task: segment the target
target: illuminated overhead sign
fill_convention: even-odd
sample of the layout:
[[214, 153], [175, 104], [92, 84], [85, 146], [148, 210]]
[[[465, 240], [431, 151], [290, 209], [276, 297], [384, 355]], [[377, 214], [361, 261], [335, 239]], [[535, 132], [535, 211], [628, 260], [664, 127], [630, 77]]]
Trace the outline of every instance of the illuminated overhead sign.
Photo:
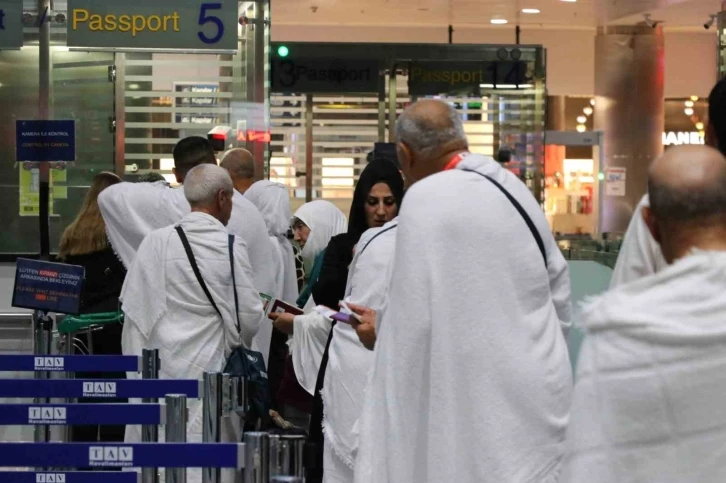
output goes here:
[[0, 0], [0, 50], [11, 49], [17, 50], [21, 48], [23, 43], [23, 28], [22, 19], [23, 13], [22, 0]]
[[373, 93], [378, 92], [379, 80], [379, 65], [377, 60], [313, 59], [302, 59], [289, 56], [273, 58], [271, 62], [271, 91], [277, 93]]
[[699, 132], [662, 132], [662, 144], [665, 146], [677, 145], [692, 144], [704, 144], [704, 139]]
[[479, 95], [482, 89], [488, 89], [503, 88], [507, 89], [532, 88], [532, 81], [527, 72], [527, 66], [526, 62], [510, 61], [415, 61], [410, 63], [408, 81], [410, 95], [435, 95], [444, 94]]
[[126, 0], [119, 2], [104, 0], [68, 0], [68, 47], [118, 49], [151, 49], [162, 50], [177, 49], [192, 50], [237, 51], [238, 26], [237, 0]]

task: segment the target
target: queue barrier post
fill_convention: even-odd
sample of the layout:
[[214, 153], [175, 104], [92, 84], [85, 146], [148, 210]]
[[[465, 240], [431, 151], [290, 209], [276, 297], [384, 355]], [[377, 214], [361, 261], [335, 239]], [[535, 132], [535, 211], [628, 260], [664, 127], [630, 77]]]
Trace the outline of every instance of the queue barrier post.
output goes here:
[[[167, 411], [167, 419], [165, 429], [165, 441], [168, 443], [182, 443], [186, 442], [187, 419], [187, 399], [185, 395], [167, 395], [165, 399]], [[186, 468], [166, 468], [165, 475], [165, 483], [186, 483]]]
[[[34, 354], [38, 356], [50, 356], [52, 344], [52, 330], [53, 320], [45, 311], [36, 310], [33, 314], [34, 346]], [[50, 441], [50, 427], [47, 425], [39, 425], [34, 428], [34, 442], [46, 442]], [[35, 379], [49, 379], [49, 373], [45, 372], [37, 372], [33, 375]], [[43, 397], [34, 398], [34, 403], [39, 404], [44, 404], [50, 402], [49, 398]]]
[[[148, 350], [150, 349], [143, 349], [142, 354], [142, 379], [146, 380], [151, 379], [158, 379], [159, 375], [160, 364], [159, 353], [158, 349]], [[158, 441], [158, 425], [145, 425], [141, 427], [142, 435], [142, 442], [150, 443]], [[144, 468], [142, 471], [142, 483], [159, 483], [159, 473], [157, 468]], [[142, 403], [156, 403], [158, 400], [154, 398], [143, 398]]]
[[[204, 390], [203, 399], [203, 435], [202, 440], [206, 443], [216, 443], [221, 441], [222, 388], [222, 373], [208, 372], [203, 375], [203, 386]], [[202, 470], [202, 479], [203, 483], [221, 483], [221, 471], [217, 468], [206, 468]]]
[[305, 437], [301, 435], [281, 435], [275, 434], [269, 436], [269, 473], [270, 477], [291, 477], [304, 478], [304, 463], [303, 465]]
[[248, 432], [244, 434], [245, 452], [244, 479], [244, 483], [268, 483], [269, 479], [269, 467], [268, 463], [269, 453], [269, 434], [262, 432]]

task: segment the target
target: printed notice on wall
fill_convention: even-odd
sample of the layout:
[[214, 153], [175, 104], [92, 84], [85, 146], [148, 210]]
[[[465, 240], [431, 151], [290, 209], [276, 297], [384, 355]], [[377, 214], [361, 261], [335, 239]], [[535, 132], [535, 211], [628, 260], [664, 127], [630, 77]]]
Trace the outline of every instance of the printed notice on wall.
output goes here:
[[16, 162], [49, 162], [58, 161], [71, 162], [75, 161], [75, 121], [71, 120], [16, 120]]
[[78, 314], [80, 310], [80, 300], [85, 278], [85, 268], [79, 266], [18, 258], [16, 265], [16, 274], [12, 302], [11, 306], [67, 314]]
[[622, 167], [607, 167], [605, 170], [605, 196], [616, 196], [621, 197], [626, 195], [626, 168]]

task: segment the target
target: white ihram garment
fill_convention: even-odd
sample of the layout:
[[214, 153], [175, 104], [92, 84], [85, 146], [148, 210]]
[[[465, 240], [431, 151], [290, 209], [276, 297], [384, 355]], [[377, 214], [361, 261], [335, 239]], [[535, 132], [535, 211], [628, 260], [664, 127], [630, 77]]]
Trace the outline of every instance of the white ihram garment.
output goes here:
[[[169, 188], [162, 184], [124, 182], [106, 188], [99, 196], [98, 202], [102, 213], [110, 243], [124, 265], [128, 268], [131, 264], [138, 248], [145, 237], [154, 230], [177, 223], [192, 210], [184, 195], [182, 188], [175, 189]], [[254, 285], [260, 292], [273, 293], [276, 289], [277, 269], [274, 262], [275, 248], [267, 234], [267, 229], [261, 215], [251, 202], [235, 191], [233, 198], [233, 210], [227, 227], [228, 231], [245, 241], [254, 276]]]
[[653, 238], [643, 218], [642, 213], [644, 207], [649, 207], [649, 199], [647, 193], [641, 200], [634, 212], [621, 246], [617, 262], [612, 276], [610, 288], [614, 288], [653, 274], [665, 268], [667, 264], [658, 245]]
[[[230, 352], [241, 344], [248, 348], [263, 319], [262, 304], [258, 293], [251, 283], [252, 273], [244, 241], [236, 237], [234, 256], [241, 334], [237, 334], [232, 280], [228, 249], [228, 233], [224, 226], [211, 216], [200, 213], [190, 213], [179, 222], [186, 234], [203, 278], [223, 317], [223, 322], [208, 300], [194, 274], [179, 237], [173, 226], [154, 231], [140, 245], [138, 254], [128, 272], [121, 295], [122, 307], [126, 317], [122, 335], [122, 350], [125, 355], [141, 355], [143, 349], [159, 349], [160, 361], [160, 379], [201, 379], [205, 371], [221, 371]], [[190, 399], [187, 437], [189, 442], [201, 442], [202, 432], [201, 400]], [[140, 440], [139, 426], [127, 425], [126, 442], [136, 442]], [[202, 474], [195, 470], [189, 472], [190, 482], [199, 482]], [[139, 378], [138, 373], [127, 373], [128, 378]]]
[[[569, 285], [567, 265], [549, 229], [542, 210], [525, 185], [491, 158], [470, 154], [455, 169], [430, 176], [412, 186], [402, 203], [388, 303], [377, 340], [373, 373], [364, 403], [355, 479], [356, 483], [556, 483], [559, 475], [572, 389], [572, 374], [563, 330], [569, 326]], [[472, 169], [492, 176], [519, 201], [533, 221], [544, 242], [549, 270], [545, 270], [543, 257], [529, 229], [509, 200], [488, 179], [461, 169]]]
[[[329, 319], [314, 311], [315, 303], [311, 294], [304, 308], [305, 315], [295, 316], [293, 334], [289, 340], [290, 354], [298, 383], [310, 394], [314, 394], [317, 377], [332, 323]], [[332, 203], [322, 200], [317, 200], [305, 204], [298, 209], [294, 216], [304, 222], [310, 229], [310, 234], [301, 252], [304, 260], [310, 265], [321, 252], [326, 249], [332, 237], [347, 231], [347, 221], [345, 215]]]
[[[358, 435], [355, 427], [360, 416], [366, 387], [374, 360], [374, 353], [363, 346], [351, 325], [339, 322], [335, 325], [329, 352], [329, 358], [322, 393], [324, 403], [324, 432], [325, 438], [324, 483], [353, 483], [355, 460], [358, 447]], [[379, 314], [384, 313], [396, 241], [397, 221], [393, 220], [383, 227], [367, 230], [359, 240], [349, 272], [345, 298], [349, 302], [372, 308]]]
[[591, 302], [583, 311], [583, 325], [587, 333], [580, 352], [562, 483], [667, 483], [726, 482], [726, 323], [726, 252], [697, 252], [654, 275], [620, 287]]
[[[282, 268], [277, 271], [276, 288], [275, 293], [267, 293], [275, 298], [294, 303], [298, 297], [298, 291], [295, 259], [292, 245], [287, 237], [287, 233], [290, 227], [291, 213], [288, 189], [284, 185], [264, 180], [255, 183], [245, 192], [244, 197], [250, 201], [259, 211], [266, 225], [269, 237], [275, 247], [276, 264]], [[255, 347], [262, 352], [267, 363], [273, 327], [271, 323], [264, 323], [254, 340]]]

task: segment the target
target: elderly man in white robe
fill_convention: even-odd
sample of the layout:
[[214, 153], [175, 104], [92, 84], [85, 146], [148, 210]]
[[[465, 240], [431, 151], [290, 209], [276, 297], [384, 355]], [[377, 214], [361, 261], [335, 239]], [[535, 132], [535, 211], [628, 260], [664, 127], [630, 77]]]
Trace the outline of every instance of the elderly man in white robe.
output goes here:
[[[363, 345], [356, 334], [357, 323], [353, 319], [353, 324], [337, 323], [333, 329], [334, 333], [330, 344], [328, 364], [323, 385], [322, 394], [324, 402], [324, 483], [353, 483], [356, 458], [358, 451], [359, 420], [362, 410], [365, 391], [374, 363], [374, 354]], [[367, 230], [358, 241], [350, 268], [345, 294], [346, 302], [369, 307], [379, 312], [384, 312], [388, 297], [388, 290], [396, 243], [397, 223], [395, 219], [381, 227]]]
[[564, 333], [570, 325], [570, 292], [568, 267], [550, 231], [546, 218], [525, 184], [489, 157], [469, 153], [461, 119], [455, 109], [441, 101], [425, 100], [410, 106], [400, 117], [396, 125], [398, 154], [407, 180], [415, 183], [408, 191], [401, 210], [388, 307], [384, 312], [375, 353], [375, 367], [364, 405], [364, 416], [372, 406], [376, 416], [366, 425], [361, 425], [360, 448], [369, 448], [357, 458], [356, 483], [524, 482], [555, 483], [559, 475], [571, 399], [572, 377]]
[[[611, 289], [659, 272], [664, 269], [667, 265], [659, 246], [653, 238], [641, 215], [644, 208], [650, 207], [649, 196], [645, 195], [636, 208], [624, 238], [611, 281]], [[706, 130], [705, 143], [717, 149], [726, 155], [726, 78], [717, 83], [709, 95], [709, 115]]]
[[[227, 358], [237, 346], [251, 347], [253, 335], [257, 332], [264, 317], [261, 299], [252, 282], [252, 271], [245, 242], [239, 237], [234, 238], [232, 260], [229, 251], [229, 235], [226, 227], [232, 211], [233, 184], [226, 171], [214, 165], [204, 164], [191, 170], [187, 176], [183, 191], [193, 210], [176, 225], [183, 230], [207, 288], [221, 315], [215, 309], [194, 273], [175, 225], [154, 231], [144, 239], [127, 275], [121, 295], [122, 307], [126, 317], [122, 335], [122, 348], [125, 355], [141, 355], [143, 349], [159, 349], [161, 363], [160, 378], [177, 379], [201, 379], [206, 371], [222, 371]], [[191, 442], [202, 442], [202, 409], [200, 400], [190, 400], [187, 439]], [[127, 426], [126, 441], [131, 442], [140, 440], [138, 426]], [[190, 482], [200, 482], [201, 472], [189, 472]], [[232, 270], [234, 270], [238, 303], [236, 308]], [[130, 379], [139, 375], [129, 373]], [[238, 333], [237, 320], [241, 323]]]
[[717, 150], [702, 146], [673, 147], [651, 166], [649, 176], [650, 207], [642, 211], [643, 219], [669, 266], [656, 274], [622, 286], [589, 303], [583, 312], [583, 327], [588, 332], [581, 350], [568, 436], [568, 451], [561, 481], [565, 483], [673, 483], [726, 481], [726, 462], [723, 452], [726, 447], [726, 322], [726, 160]]
[[[113, 186], [113, 190], [106, 189], [99, 198], [99, 205], [107, 230], [110, 243], [125, 266], [129, 267], [143, 239], [154, 230], [177, 223], [191, 210], [182, 190], [169, 188], [160, 183], [131, 183], [125, 182]], [[274, 255], [276, 249], [269, 239], [265, 223], [257, 209], [239, 193], [235, 192], [232, 199], [233, 209], [227, 228], [229, 232], [246, 241], [254, 275], [254, 285], [261, 293], [275, 293], [277, 274], [284, 269], [275, 263], [277, 259]], [[195, 136], [183, 139], [174, 147], [173, 154], [175, 166], [174, 171], [178, 183], [184, 184], [188, 171], [201, 164], [217, 164], [213, 148], [205, 138]]]

